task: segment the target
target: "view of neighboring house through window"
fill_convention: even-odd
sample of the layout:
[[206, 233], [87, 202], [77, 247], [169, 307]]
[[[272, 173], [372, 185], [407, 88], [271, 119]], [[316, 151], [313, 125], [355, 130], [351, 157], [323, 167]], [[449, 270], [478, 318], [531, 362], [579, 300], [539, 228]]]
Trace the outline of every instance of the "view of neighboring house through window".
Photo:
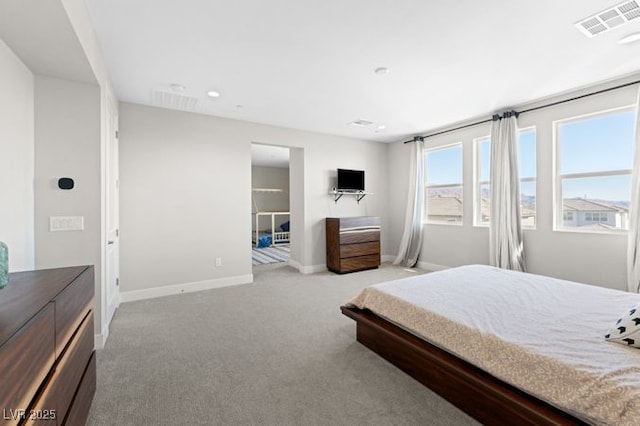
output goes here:
[[[536, 220], [536, 128], [528, 128], [518, 131], [518, 165], [520, 180], [521, 204], [521, 218], [523, 227], [535, 227]], [[490, 158], [491, 142], [489, 136], [475, 140], [476, 158], [476, 170], [474, 206], [475, 218], [475, 225], [488, 225], [490, 221]]]
[[635, 120], [635, 109], [629, 107], [555, 122], [556, 158], [556, 229], [576, 230], [589, 232], [608, 231], [619, 231], [628, 229], [628, 217], [630, 202]]
[[426, 208], [427, 222], [432, 223], [462, 224], [463, 212], [463, 150], [461, 142], [453, 145], [427, 150], [425, 154], [426, 175], [426, 195], [427, 203]]

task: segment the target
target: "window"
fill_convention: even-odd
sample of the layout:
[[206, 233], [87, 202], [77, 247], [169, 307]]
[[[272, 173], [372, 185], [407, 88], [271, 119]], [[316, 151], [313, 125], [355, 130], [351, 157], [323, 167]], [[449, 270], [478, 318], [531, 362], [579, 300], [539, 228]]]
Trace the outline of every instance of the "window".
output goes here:
[[426, 180], [425, 185], [427, 205], [426, 206], [427, 222], [432, 223], [462, 224], [463, 210], [463, 152], [461, 142], [457, 144], [439, 148], [427, 150], [425, 155], [426, 173]]
[[[521, 219], [523, 227], [535, 227], [536, 220], [536, 128], [529, 128], [518, 131], [518, 164], [520, 179], [521, 207]], [[490, 156], [491, 142], [489, 136], [475, 140], [476, 156], [476, 188], [474, 208], [475, 212], [475, 225], [488, 225], [490, 221]]]
[[[559, 229], [591, 232], [622, 231], [628, 229], [628, 218], [630, 199], [635, 123], [635, 109], [627, 107], [601, 113], [558, 121], [554, 123], [556, 150], [556, 192], [555, 209], [557, 218], [563, 218], [555, 228]], [[564, 217], [568, 211], [574, 212], [575, 219], [569, 221]]]
[[585, 220], [588, 222], [606, 222], [608, 221], [608, 217], [606, 212], [585, 212]]
[[574, 216], [572, 211], [565, 211], [563, 214], [563, 220], [568, 221], [572, 221], [574, 220]]

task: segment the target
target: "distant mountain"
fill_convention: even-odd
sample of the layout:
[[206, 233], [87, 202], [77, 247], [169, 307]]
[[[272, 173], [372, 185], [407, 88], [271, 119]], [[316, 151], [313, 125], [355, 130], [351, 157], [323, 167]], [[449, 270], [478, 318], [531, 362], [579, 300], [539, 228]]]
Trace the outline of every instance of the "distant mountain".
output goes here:
[[[462, 190], [459, 188], [439, 188], [435, 189], [430, 189], [428, 194], [432, 195], [458, 197], [462, 197]], [[594, 202], [622, 208], [629, 210], [630, 206], [630, 201], [595, 199], [587, 199]], [[531, 209], [535, 209], [536, 201], [536, 196], [530, 195], [521, 195], [522, 206]], [[490, 190], [484, 189], [480, 192], [483, 198], [489, 199], [490, 195]]]
[[458, 197], [462, 196], [462, 189], [460, 188], [437, 188], [435, 189], [429, 189], [428, 192], [430, 196], [436, 195], [443, 196], [454, 196]]
[[522, 206], [530, 209], [535, 210], [536, 200], [536, 196], [532, 196], [522, 195], [521, 194]]

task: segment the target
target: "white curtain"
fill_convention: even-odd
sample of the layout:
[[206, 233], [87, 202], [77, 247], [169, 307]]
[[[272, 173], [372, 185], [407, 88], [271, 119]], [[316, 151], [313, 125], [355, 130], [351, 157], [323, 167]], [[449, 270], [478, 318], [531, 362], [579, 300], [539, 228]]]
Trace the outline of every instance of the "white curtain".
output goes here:
[[632, 174], [631, 202], [629, 214], [629, 226], [627, 256], [627, 279], [628, 291], [640, 294], [640, 192], [640, 87], [636, 104], [636, 118], [635, 141], [634, 158]]
[[424, 143], [422, 138], [415, 138], [413, 143], [410, 164], [410, 172], [409, 189], [404, 230], [398, 255], [392, 264], [410, 267], [414, 267], [417, 263], [422, 243], [422, 223], [425, 211], [424, 174], [424, 163], [423, 159], [424, 149]]
[[520, 197], [518, 163], [517, 120], [515, 112], [506, 112], [503, 117], [495, 116], [491, 128], [491, 157], [490, 174], [491, 196], [490, 239], [490, 261], [491, 265], [506, 269], [525, 271], [525, 264], [520, 212]]

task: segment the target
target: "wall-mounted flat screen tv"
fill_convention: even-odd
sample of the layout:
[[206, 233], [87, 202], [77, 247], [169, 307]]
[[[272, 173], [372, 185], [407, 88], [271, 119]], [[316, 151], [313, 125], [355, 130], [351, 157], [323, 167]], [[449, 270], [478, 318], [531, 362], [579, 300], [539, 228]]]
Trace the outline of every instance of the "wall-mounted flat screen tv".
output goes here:
[[337, 169], [337, 190], [356, 191], [364, 191], [365, 189], [364, 170], [359, 170]]

